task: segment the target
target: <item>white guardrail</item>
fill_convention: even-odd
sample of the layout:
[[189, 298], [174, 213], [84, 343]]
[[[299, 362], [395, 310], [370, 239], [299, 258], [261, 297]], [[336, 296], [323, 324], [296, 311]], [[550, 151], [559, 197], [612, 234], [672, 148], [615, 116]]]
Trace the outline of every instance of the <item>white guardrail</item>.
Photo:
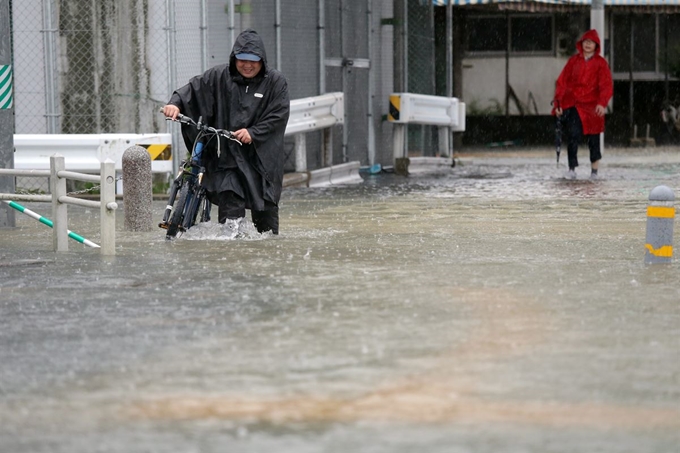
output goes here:
[[[66, 168], [74, 172], [95, 173], [99, 171], [101, 163], [110, 158], [114, 163], [116, 172], [122, 172], [122, 158], [126, 149], [136, 145], [146, 148], [150, 154], [153, 173], [172, 173], [171, 133], [157, 134], [14, 134], [14, 168], [20, 170], [50, 170], [50, 156], [57, 154], [64, 156]], [[324, 131], [322, 158], [322, 164], [332, 164], [333, 126], [344, 123], [344, 97], [342, 92], [334, 92], [318, 96], [291, 100], [290, 116], [285, 133], [286, 136], [293, 136], [295, 140], [295, 171], [302, 173], [307, 172], [306, 145], [306, 133], [320, 130]], [[338, 169], [335, 173], [335, 184], [340, 181], [347, 165], [343, 163], [343, 170]], [[355, 176], [353, 171], [348, 173], [348, 181], [362, 179], [358, 175], [358, 162]], [[122, 183], [118, 177], [118, 192], [122, 193]]]
[[[439, 154], [443, 156], [449, 156], [450, 132], [465, 132], [466, 105], [457, 98], [407, 93], [393, 93], [390, 97], [390, 103], [388, 119], [393, 125], [393, 141], [395, 165], [397, 160], [407, 157], [406, 142], [406, 124], [413, 124], [431, 125], [439, 127]], [[426, 168], [432, 165], [440, 166], [435, 159], [443, 160], [440, 158], [410, 157], [409, 172], [418, 171], [422, 168]]]
[[[24, 170], [50, 170], [50, 157], [56, 154], [64, 156], [66, 168], [71, 171], [87, 173], [96, 173], [100, 171], [100, 165], [108, 159], [113, 160], [116, 173], [120, 174], [122, 170], [122, 157], [127, 148], [137, 145], [147, 149], [152, 160], [151, 165], [153, 173], [172, 173], [171, 134], [167, 133], [160, 134], [14, 134], [14, 168]], [[117, 191], [121, 194], [123, 189], [121, 178], [115, 178], [118, 182]]]
[[108, 159], [112, 159], [116, 171], [122, 171], [122, 158], [125, 150], [136, 145], [146, 148], [149, 152], [152, 160], [152, 173], [163, 173], [172, 172], [171, 144], [171, 134], [167, 133], [160, 134], [14, 134], [14, 141], [15, 152], [14, 157], [14, 169], [35, 169], [46, 170], [50, 168], [50, 156], [57, 154], [64, 156], [66, 168], [72, 171], [87, 172], [99, 172], [101, 163]]
[[[359, 173], [360, 167], [360, 162], [350, 162], [338, 165], [332, 166], [333, 156], [332, 148], [333, 140], [333, 126], [344, 123], [344, 96], [342, 92], [334, 92], [318, 96], [292, 100], [290, 107], [290, 115], [285, 134], [289, 136], [294, 136], [295, 142], [295, 173], [307, 173], [307, 187], [319, 187], [340, 184], [347, 184], [364, 182]], [[322, 160], [322, 168], [307, 172], [306, 149], [306, 133], [323, 129]]]

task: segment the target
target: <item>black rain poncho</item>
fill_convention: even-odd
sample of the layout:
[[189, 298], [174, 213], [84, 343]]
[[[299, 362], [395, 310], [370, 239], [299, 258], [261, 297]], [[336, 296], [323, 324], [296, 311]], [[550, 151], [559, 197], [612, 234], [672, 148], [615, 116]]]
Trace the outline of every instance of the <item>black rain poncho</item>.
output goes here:
[[[221, 137], [221, 152], [218, 159], [216, 140], [211, 141], [203, 151], [203, 163], [206, 169], [203, 181], [212, 202], [216, 203], [216, 194], [228, 190], [233, 191], [246, 200], [246, 208], [259, 211], [264, 210], [264, 200], [278, 204], [282, 190], [284, 155], [284, 134], [289, 115], [290, 105], [286, 79], [279, 71], [268, 67], [263, 41], [254, 30], [248, 29], [239, 34], [233, 47], [228, 64], [219, 65], [190, 80], [188, 84], [175, 91], [169, 103], [177, 106], [183, 114], [197, 120], [201, 117], [203, 122], [213, 127], [233, 131], [246, 127], [252, 139], [252, 144], [242, 146], [235, 142]], [[235, 55], [241, 53], [255, 54], [262, 59], [263, 67], [258, 75], [249, 79], [242, 77], [236, 69]], [[197, 134], [197, 129], [182, 125], [182, 134], [187, 148], [191, 149]]]

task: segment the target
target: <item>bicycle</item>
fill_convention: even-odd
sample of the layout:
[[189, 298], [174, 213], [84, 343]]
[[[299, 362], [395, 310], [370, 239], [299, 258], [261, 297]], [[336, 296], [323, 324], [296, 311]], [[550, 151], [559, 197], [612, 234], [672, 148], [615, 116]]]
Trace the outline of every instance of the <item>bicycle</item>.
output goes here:
[[159, 227], [166, 230], [166, 239], [170, 240], [176, 237], [179, 232], [184, 233], [198, 222], [210, 222], [210, 212], [211, 204], [207, 197], [206, 189], [202, 184], [203, 175], [205, 171], [202, 160], [202, 152], [212, 139], [217, 139], [217, 157], [221, 154], [220, 136], [236, 142], [242, 144], [231, 131], [213, 128], [202, 122], [201, 117], [197, 122], [183, 114], [178, 114], [176, 119], [166, 118], [166, 120], [174, 121], [194, 127], [199, 131], [192, 147], [191, 154], [181, 162], [179, 171], [171, 185], [169, 199], [165, 209], [162, 221], [159, 223]]

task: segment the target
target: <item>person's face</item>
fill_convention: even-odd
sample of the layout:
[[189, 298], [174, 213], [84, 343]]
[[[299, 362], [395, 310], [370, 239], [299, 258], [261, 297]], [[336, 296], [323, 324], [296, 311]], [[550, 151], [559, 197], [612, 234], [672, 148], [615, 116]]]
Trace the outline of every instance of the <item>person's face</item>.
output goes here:
[[242, 60], [236, 59], [236, 65], [237, 71], [245, 78], [252, 78], [256, 76], [260, 71], [262, 67], [262, 60], [258, 61]]
[[582, 45], [584, 53], [591, 54], [589, 53], [594, 53], [596, 48], [596, 43], [589, 39], [587, 39], [582, 42]]

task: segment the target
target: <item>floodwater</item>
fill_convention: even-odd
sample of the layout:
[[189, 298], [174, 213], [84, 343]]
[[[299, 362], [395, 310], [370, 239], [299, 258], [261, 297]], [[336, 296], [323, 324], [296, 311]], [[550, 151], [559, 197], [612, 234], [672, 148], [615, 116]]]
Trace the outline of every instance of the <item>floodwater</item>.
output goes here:
[[[50, 229], [17, 212], [17, 228], [0, 231], [0, 452], [285, 452], [677, 452], [680, 444], [680, 264], [644, 265], [646, 212], [650, 190], [663, 183], [680, 194], [680, 150], [606, 152], [598, 182], [586, 180], [587, 165], [580, 168], [579, 181], [565, 181], [551, 153], [480, 153], [461, 156], [460, 165], [439, 175], [366, 175], [363, 185], [283, 190], [280, 236], [259, 235], [246, 223], [239, 239], [228, 239], [216, 224], [194, 229], [176, 241], [164, 241], [164, 230], [136, 233], [123, 231], [123, 210], [118, 212], [117, 256], [106, 257], [71, 240], [68, 253], [52, 253]], [[98, 243], [98, 212], [69, 206], [70, 229]], [[49, 204], [26, 204], [30, 208], [49, 217]], [[165, 202], [154, 202], [154, 220], [159, 221]]]

